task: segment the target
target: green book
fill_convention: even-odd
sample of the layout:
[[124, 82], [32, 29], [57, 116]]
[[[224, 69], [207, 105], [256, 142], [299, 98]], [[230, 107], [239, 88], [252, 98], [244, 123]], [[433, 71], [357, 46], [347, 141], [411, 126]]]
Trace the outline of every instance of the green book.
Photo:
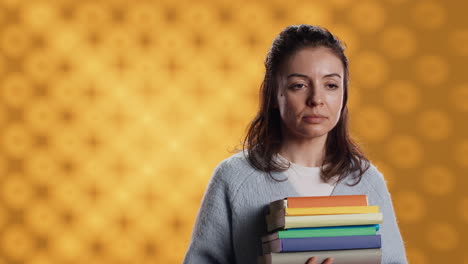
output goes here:
[[379, 225], [377, 224], [375, 225], [367, 225], [345, 226], [322, 227], [306, 228], [298, 228], [278, 231], [262, 237], [262, 242], [266, 242], [281, 238], [294, 238], [317, 237], [347, 236], [366, 235], [376, 235]]

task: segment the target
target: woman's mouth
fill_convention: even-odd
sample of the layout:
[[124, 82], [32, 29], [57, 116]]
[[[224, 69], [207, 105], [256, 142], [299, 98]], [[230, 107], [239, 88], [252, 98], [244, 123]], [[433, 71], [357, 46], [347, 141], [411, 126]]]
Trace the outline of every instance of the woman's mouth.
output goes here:
[[312, 124], [318, 124], [324, 122], [327, 118], [323, 116], [319, 115], [307, 115], [309, 116], [304, 116], [302, 119], [306, 122]]

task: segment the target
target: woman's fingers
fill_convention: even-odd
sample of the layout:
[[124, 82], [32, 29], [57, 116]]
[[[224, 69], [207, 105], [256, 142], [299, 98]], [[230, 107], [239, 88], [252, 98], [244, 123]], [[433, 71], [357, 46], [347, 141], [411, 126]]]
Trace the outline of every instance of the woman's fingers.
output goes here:
[[[317, 258], [316, 257], [312, 257], [305, 263], [308, 264], [316, 264], [316, 263]], [[323, 264], [332, 264], [333, 262], [333, 258], [329, 258], [325, 259], [322, 263]]]

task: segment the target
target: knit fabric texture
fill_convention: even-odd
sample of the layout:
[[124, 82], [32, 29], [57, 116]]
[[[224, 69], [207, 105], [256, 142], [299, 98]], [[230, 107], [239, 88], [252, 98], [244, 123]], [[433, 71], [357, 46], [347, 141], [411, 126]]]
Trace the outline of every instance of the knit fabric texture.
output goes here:
[[[267, 233], [265, 217], [270, 202], [288, 197], [300, 196], [288, 180], [282, 181], [275, 181], [272, 177], [278, 180], [288, 179], [285, 172], [273, 172], [269, 174], [253, 168], [249, 163], [243, 152], [239, 152], [221, 162], [215, 169], [205, 193], [197, 216], [190, 243], [183, 263], [243, 263], [257, 263], [257, 258], [262, 255], [261, 242], [261, 237]], [[382, 264], [398, 264], [407, 263], [404, 246], [394, 212], [391, 197], [382, 174], [372, 164], [356, 186], [350, 186], [346, 183], [355, 183], [353, 175], [349, 175], [335, 186], [331, 195], [351, 195], [362, 194], [367, 195], [369, 205], [378, 205], [383, 215], [383, 220], [379, 232], [382, 236]]]

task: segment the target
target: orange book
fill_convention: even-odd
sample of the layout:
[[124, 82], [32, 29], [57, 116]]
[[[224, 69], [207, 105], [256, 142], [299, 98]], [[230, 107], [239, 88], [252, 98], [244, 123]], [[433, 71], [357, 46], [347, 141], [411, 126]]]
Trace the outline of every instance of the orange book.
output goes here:
[[288, 197], [284, 199], [273, 202], [270, 205], [270, 212], [276, 211], [285, 208], [305, 208], [318, 207], [357, 206], [368, 206], [368, 201], [366, 195], [340, 195], [336, 196], [320, 196], [298, 197]]
[[343, 195], [339, 196], [326, 196], [304, 197], [287, 197], [287, 207], [290, 208], [319, 207], [325, 207], [348, 206], [367, 206], [368, 204], [366, 195]]

